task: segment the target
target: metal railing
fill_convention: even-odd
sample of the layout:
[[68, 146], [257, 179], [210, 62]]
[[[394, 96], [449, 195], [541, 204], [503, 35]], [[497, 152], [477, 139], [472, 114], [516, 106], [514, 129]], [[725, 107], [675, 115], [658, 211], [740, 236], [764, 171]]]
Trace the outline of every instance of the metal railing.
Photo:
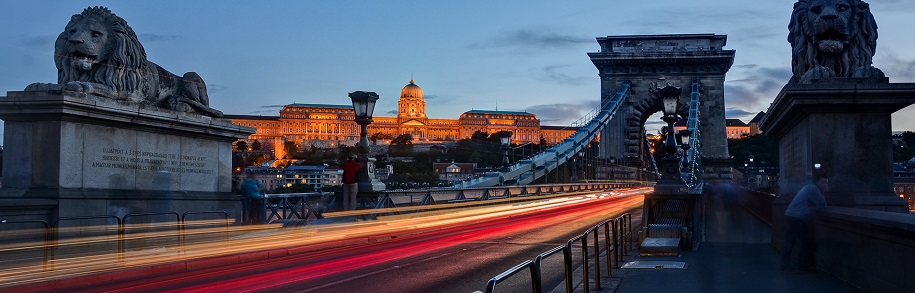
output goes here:
[[[382, 191], [378, 197], [360, 197], [361, 205], [371, 207], [378, 211], [367, 217], [372, 218], [380, 214], [397, 214], [408, 211], [420, 212], [435, 209], [432, 205], [460, 203], [465, 203], [464, 206], [472, 204], [467, 202], [477, 202], [481, 204], [488, 204], [487, 201], [500, 200], [515, 198], [521, 200], [525, 198], [532, 199], [539, 196], [546, 196], [574, 192], [598, 191], [639, 186], [643, 185], [643, 182], [633, 181], [618, 181], [614, 182], [601, 182], [512, 186], [503, 186], [472, 188], [453, 188], [413, 190]], [[416, 208], [411, 209], [404, 209], [411, 206]]]
[[334, 198], [334, 193], [330, 192], [319, 192], [315, 193], [270, 194], [268, 194], [264, 197], [264, 209], [269, 212], [264, 219], [266, 224], [276, 219], [294, 219], [307, 220], [311, 218], [318, 219], [324, 218], [323, 213], [332, 208], [335, 203]]
[[[543, 293], [542, 286], [543, 273], [541, 264], [543, 259], [562, 252], [563, 256], [565, 286], [566, 292], [574, 292], [573, 278], [574, 274], [573, 261], [573, 248], [578, 241], [582, 248], [582, 275], [584, 293], [590, 292], [589, 278], [591, 277], [589, 259], [593, 256], [594, 266], [593, 274], [596, 289], [600, 289], [601, 267], [601, 259], [600, 230], [604, 229], [603, 246], [607, 277], [612, 276], [612, 269], [620, 267], [623, 257], [629, 254], [633, 247], [633, 235], [631, 215], [627, 213], [611, 220], [607, 220], [596, 225], [587, 230], [582, 234], [567, 241], [566, 245], [556, 247], [537, 256], [533, 261], [527, 260], [516, 266], [490, 279], [486, 285], [485, 293], [492, 293], [496, 291], [496, 286], [524, 270], [529, 270], [531, 275], [531, 283], [532, 293]], [[589, 243], [589, 236], [593, 236], [593, 243]]]
[[50, 244], [53, 238], [51, 227], [47, 221], [41, 220], [0, 220], [0, 224], [6, 225], [11, 224], [15, 225], [18, 224], [41, 224], [43, 231], [43, 239], [45, 244], [42, 248], [43, 254], [43, 270], [48, 270], [49, 260], [53, 252], [50, 251], [52, 246]]
[[735, 189], [741, 193], [736, 197], [737, 203], [753, 215], [762, 221], [771, 228], [773, 223], [772, 205], [778, 196], [765, 192], [761, 192], [745, 188]]
[[[195, 211], [182, 214], [175, 212], [162, 212], [129, 214], [119, 217], [110, 215], [63, 217], [59, 218], [49, 225], [47, 221], [39, 220], [0, 220], [0, 224], [27, 224], [34, 223], [41, 224], [43, 228], [43, 264], [45, 270], [53, 270], [53, 262], [55, 258], [54, 250], [60, 238], [60, 223], [70, 221], [79, 221], [104, 219], [109, 220], [113, 219], [116, 223], [115, 226], [117, 238], [117, 251], [119, 261], [124, 261], [123, 257], [126, 250], [126, 245], [128, 229], [127, 220], [133, 218], [167, 215], [174, 215], [176, 227], [176, 242], [182, 247], [186, 239], [184, 238], [187, 215], [214, 214], [218, 214], [222, 215], [225, 222], [225, 227], [226, 239], [228, 239], [229, 219], [229, 213], [225, 211]], [[32, 249], [32, 247], [11, 248], [8, 251], [14, 252], [20, 250]]]

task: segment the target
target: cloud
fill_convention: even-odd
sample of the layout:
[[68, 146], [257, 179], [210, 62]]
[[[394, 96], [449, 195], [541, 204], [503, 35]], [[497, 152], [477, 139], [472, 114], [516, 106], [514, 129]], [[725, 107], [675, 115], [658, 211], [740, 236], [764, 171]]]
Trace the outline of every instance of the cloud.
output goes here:
[[736, 118], [754, 115], [757, 113], [747, 111], [742, 109], [734, 108], [726, 108], [725, 113], [725, 117], [730, 118]]
[[278, 111], [284, 107], [284, 105], [262, 105], [264, 106], [259, 106], [256, 108], [257, 110], [249, 112], [248, 114], [252, 114], [256, 115], [261, 114], [265, 114], [269, 115], [274, 116], [278, 115]]
[[581, 121], [596, 105], [580, 104], [558, 103], [560, 104], [548, 104], [531, 106], [524, 109], [526, 111], [536, 115], [541, 122], [541, 125], [569, 125], [575, 123], [589, 122], [587, 121]]
[[228, 88], [228, 87], [217, 84], [208, 84], [206, 85], [207, 89], [207, 92], [212, 93], [217, 93], [222, 91]]
[[35, 48], [48, 48], [53, 47], [57, 36], [53, 35], [40, 35], [42, 36], [21, 37], [20, 42], [23, 46]]
[[731, 67], [735, 68], [748, 69], [752, 69], [760, 66], [757, 64], [742, 64], [740, 65], [735, 65]]
[[144, 34], [139, 34], [138, 37], [140, 39], [144, 42], [154, 42], [167, 41], [181, 38], [181, 36], [173, 35], [162, 35], [150, 33], [142, 33]]
[[458, 99], [456, 96], [443, 95], [433, 94], [424, 94], [424, 100], [429, 101], [433, 101], [436, 103], [441, 104], [445, 104], [449, 103]]
[[569, 65], [552, 65], [530, 70], [537, 80], [546, 81], [555, 83], [563, 85], [581, 85], [586, 79], [582, 77], [574, 77], [567, 74], [561, 71], [560, 69], [571, 66]]
[[884, 52], [884, 54], [876, 55], [874, 65], [883, 71], [890, 79], [890, 81], [895, 83], [900, 82], [915, 82], [915, 60], [905, 60], [901, 58], [893, 52]]
[[520, 29], [521, 30], [510, 31], [486, 41], [474, 43], [469, 46], [470, 49], [485, 49], [509, 47], [540, 48], [565, 48], [582, 44], [591, 44], [594, 42], [592, 37], [585, 37], [573, 35], [563, 34], [542, 30]]
[[747, 109], [766, 105], [772, 101], [791, 76], [791, 71], [787, 68], [764, 68], [760, 68], [747, 71], [746, 78], [734, 80], [730, 80], [725, 83], [725, 103], [732, 108], [738, 108]]
[[386, 111], [385, 113], [391, 116], [395, 116], [398, 115], [398, 110], [388, 110], [390, 111]]

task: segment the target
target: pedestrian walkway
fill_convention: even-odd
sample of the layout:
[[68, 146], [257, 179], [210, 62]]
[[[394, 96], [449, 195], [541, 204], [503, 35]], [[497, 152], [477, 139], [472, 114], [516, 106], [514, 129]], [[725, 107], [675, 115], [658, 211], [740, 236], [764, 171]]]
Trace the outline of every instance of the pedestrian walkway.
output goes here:
[[621, 269], [617, 275], [620, 279], [616, 290], [607, 292], [627, 293], [674, 292], [778, 292], [782, 293], [797, 292], [863, 292], [850, 285], [822, 271], [812, 273], [792, 274], [783, 273], [779, 269], [779, 255], [771, 245], [762, 243], [741, 243], [703, 242], [694, 250], [685, 251], [678, 257], [636, 257], [635, 260], [652, 261], [685, 262], [685, 269]]
[[[806, 273], [785, 273], [780, 270], [780, 255], [771, 245], [771, 228], [754, 217], [735, 202], [733, 194], [709, 195], [706, 203], [709, 208], [705, 218], [706, 236], [693, 250], [683, 250], [679, 256], [661, 257], [640, 257], [637, 250], [625, 258], [625, 262], [663, 262], [665, 268], [618, 269], [614, 271], [613, 278], [601, 278], [602, 289], [596, 291], [591, 281], [591, 292], [639, 293], [669, 292], [735, 292], [744, 293], [767, 292], [789, 293], [830, 292], [865, 292], [822, 271]], [[583, 292], [583, 286], [579, 281], [575, 292]], [[684, 264], [683, 268], [666, 268], [677, 264]]]

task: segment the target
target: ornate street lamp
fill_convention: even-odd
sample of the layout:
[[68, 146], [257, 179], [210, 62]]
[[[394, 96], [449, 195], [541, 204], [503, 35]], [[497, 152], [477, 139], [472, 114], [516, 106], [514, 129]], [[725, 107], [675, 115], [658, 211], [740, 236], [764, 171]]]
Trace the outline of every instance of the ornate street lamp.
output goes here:
[[[679, 100], [682, 92], [680, 88], [671, 86], [667, 86], [658, 90], [658, 94], [662, 100], [664, 117], [663, 115], [662, 120], [668, 124], [664, 148], [666, 153], [661, 160], [661, 178], [658, 179], [656, 189], [659, 193], [666, 194], [680, 194], [686, 192], [686, 186], [681, 177], [680, 170], [680, 159], [677, 155], [678, 144], [678, 140], [683, 141], [683, 132], [677, 133], [674, 130], [674, 123], [680, 119], [678, 114]], [[689, 139], [687, 134], [685, 145], [688, 145]]]
[[373, 122], [372, 117], [376, 101], [380, 98], [375, 92], [356, 91], [356, 92], [349, 93], [355, 114], [355, 122], [361, 126], [360, 140], [358, 149], [361, 157], [365, 165], [360, 170], [357, 175], [358, 185], [359, 192], [375, 192], [385, 190], [385, 185], [375, 177], [374, 158], [370, 158], [368, 154], [367, 126]]
[[380, 98], [375, 92], [369, 92], [357, 91], [348, 94], [351, 99], [353, 107], [355, 113], [355, 117], [354, 121], [361, 126], [360, 140], [359, 142], [360, 152], [367, 153], [368, 146], [367, 133], [367, 125], [373, 122], [372, 117], [376, 101]]
[[510, 170], [509, 165], [510, 167], [510, 162], [508, 156], [508, 152], [511, 148], [510, 149], [510, 145], [513, 133], [509, 132], [503, 132], [503, 136], [500, 136], [501, 147], [503, 151], [502, 167], [499, 172], [509, 172]]
[[668, 86], [659, 90], [658, 92], [662, 99], [663, 105], [663, 115], [662, 120], [668, 123], [668, 134], [666, 139], [665, 148], [668, 155], [676, 152], [677, 145], [675, 139], [675, 135], [673, 135], [674, 123], [680, 119], [677, 113], [681, 91], [681, 89], [673, 86]]

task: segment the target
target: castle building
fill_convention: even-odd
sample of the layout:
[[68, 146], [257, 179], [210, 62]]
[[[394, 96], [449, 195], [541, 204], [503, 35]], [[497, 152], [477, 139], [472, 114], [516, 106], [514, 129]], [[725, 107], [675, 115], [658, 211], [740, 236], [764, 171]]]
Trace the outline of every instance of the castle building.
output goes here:
[[[422, 89], [412, 79], [402, 90], [398, 103], [397, 117], [374, 116], [367, 129], [369, 137], [383, 143], [400, 135], [411, 134], [415, 143], [429, 143], [459, 140], [469, 138], [478, 130], [489, 134], [501, 131], [509, 131], [513, 133], [512, 144], [539, 143], [542, 137], [549, 144], [556, 144], [575, 133], [578, 128], [570, 127], [540, 126], [540, 121], [534, 114], [519, 111], [475, 110], [464, 112], [458, 119], [430, 118], [426, 115], [426, 103]], [[256, 132], [249, 136], [249, 140], [256, 140], [273, 145], [279, 159], [283, 157], [281, 145], [286, 141], [292, 141], [301, 146], [334, 147], [341, 145], [355, 145], [359, 140], [359, 126], [354, 122], [355, 114], [351, 105], [311, 104], [294, 103], [284, 106], [279, 112], [279, 116], [224, 115], [235, 124], [255, 128]]]

